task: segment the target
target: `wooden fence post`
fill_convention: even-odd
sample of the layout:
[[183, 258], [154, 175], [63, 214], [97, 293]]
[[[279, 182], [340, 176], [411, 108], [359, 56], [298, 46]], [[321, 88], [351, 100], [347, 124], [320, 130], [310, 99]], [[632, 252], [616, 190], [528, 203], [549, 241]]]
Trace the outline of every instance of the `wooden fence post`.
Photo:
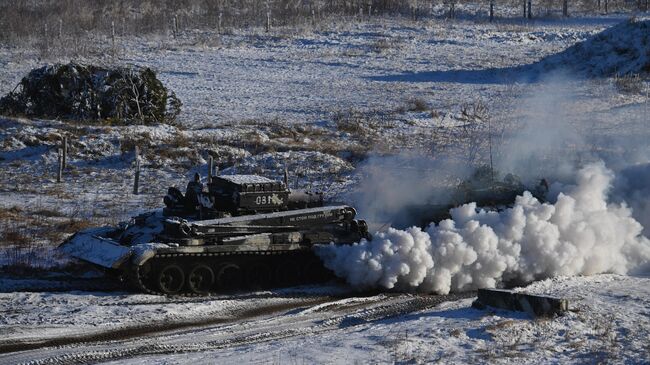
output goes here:
[[112, 50], [114, 56], [116, 52], [115, 45], [115, 25], [114, 21], [111, 21], [111, 32]]
[[494, 0], [491, 0], [490, 3], [489, 14], [489, 18], [490, 22], [493, 22], [494, 16]]
[[47, 53], [49, 53], [49, 49], [50, 43], [49, 34], [48, 25], [46, 22], [44, 25], [44, 30], [45, 48]]
[[63, 137], [62, 156], [62, 167], [64, 170], [67, 166], [67, 162], [68, 142], [68, 137], [66, 136]]
[[63, 168], [63, 150], [64, 149], [60, 148], [58, 150], [58, 166], [57, 179], [57, 183], [61, 183], [62, 182]]
[[527, 11], [526, 2], [528, 0], [522, 0], [523, 4], [523, 18], [526, 18]]
[[413, 19], [415, 21], [419, 20], [418, 19], [419, 13], [419, 5], [417, 0], [415, 0], [412, 8], [413, 15], [412, 13]]
[[266, 31], [267, 33], [270, 32], [271, 26], [271, 12], [270, 7], [268, 2], [267, 0], [267, 4], [266, 21]]
[[140, 168], [139, 148], [137, 145], [135, 148], [135, 170], [134, 181], [133, 194], [138, 195], [139, 193], [139, 188]]

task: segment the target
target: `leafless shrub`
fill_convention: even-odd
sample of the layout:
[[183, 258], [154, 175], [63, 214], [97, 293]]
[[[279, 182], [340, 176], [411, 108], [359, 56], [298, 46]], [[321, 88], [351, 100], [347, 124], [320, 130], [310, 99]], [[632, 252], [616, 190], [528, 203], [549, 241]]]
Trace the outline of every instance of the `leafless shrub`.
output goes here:
[[507, 319], [509, 320], [503, 320], [490, 325], [486, 326], [486, 332], [496, 331], [499, 330], [510, 327], [516, 324], [517, 323], [515, 320], [511, 320]]
[[398, 331], [395, 333], [389, 333], [381, 343], [384, 347], [385, 346], [391, 358], [392, 363], [399, 364], [421, 363], [425, 359], [419, 359], [414, 355], [408, 331]]
[[120, 150], [122, 154], [127, 153], [134, 151], [135, 147], [140, 145], [139, 144], [139, 140], [136, 138], [129, 136], [119, 141], [120, 145]]
[[644, 89], [644, 82], [640, 75], [636, 74], [630, 74], [626, 75], [621, 75], [623, 76], [616, 75], [613, 80], [614, 85], [619, 92], [627, 94], [639, 94], [643, 93]]
[[502, 23], [500, 22], [495, 24], [498, 31], [512, 33], [527, 33], [533, 30], [532, 26], [527, 23], [518, 23], [504, 22]]
[[5, 208], [0, 208], [0, 220], [14, 219], [15, 218], [23, 211], [20, 207], [16, 206], [11, 206], [13, 207]]
[[459, 329], [457, 328], [450, 331], [450, 335], [457, 338], [461, 336], [463, 332]]
[[593, 329], [594, 334], [599, 341], [598, 347], [595, 350], [600, 353], [606, 362], [611, 362], [616, 360], [620, 354], [620, 346], [619, 331], [617, 331], [615, 321], [615, 316], [612, 314], [601, 317], [594, 318]]
[[13, 228], [9, 228], [9, 229], [3, 232], [3, 238], [2, 242], [8, 245], [21, 245], [28, 241], [26, 234], [21, 230]]
[[[265, 27], [269, 15], [271, 27], [304, 26], [314, 27], [325, 17], [332, 15], [358, 15], [359, 11], [365, 14], [409, 13], [412, 7], [409, 0], [389, 0], [366, 2], [348, 2], [319, 0], [311, 1], [278, 0], [268, 2], [256, 0], [232, 0], [210, 1], [192, 0], [173, 2], [158, 0], [140, 1], [130, 0], [115, 2], [72, 0], [64, 2], [52, 0], [34, 2], [24, 1], [4, 2], [0, 3], [0, 42], [12, 44], [24, 43], [25, 39], [34, 39], [44, 55], [49, 54], [57, 43], [88, 37], [104, 38], [104, 42], [94, 42], [89, 44], [105, 44], [110, 48], [113, 37], [123, 37], [129, 35], [159, 34], [177, 37], [192, 29], [211, 29], [223, 34], [234, 28]], [[83, 45], [88, 42], [76, 42]]]
[[459, 119], [464, 123], [460, 128], [458, 143], [460, 147], [464, 149], [466, 158], [468, 164], [482, 163], [491, 158], [493, 139], [495, 134], [491, 124], [489, 112], [487, 106], [482, 101], [476, 101], [478, 102], [463, 104], [460, 109], [460, 114]]
[[240, 143], [240, 147], [248, 151], [253, 155], [268, 152], [272, 152], [276, 150], [269, 141], [268, 136], [258, 131], [251, 131], [245, 133]]
[[[236, 137], [224, 141], [214, 142], [222, 146], [228, 146], [237, 150], [245, 149], [247, 153], [252, 154], [275, 151], [281, 152], [288, 151], [315, 151], [338, 156], [352, 162], [362, 159], [372, 147], [371, 143], [361, 143], [364, 134], [363, 130], [375, 128], [374, 122], [359, 112], [352, 111], [338, 114], [333, 118], [338, 126], [336, 130], [326, 127], [308, 124], [288, 123], [281, 120], [260, 121], [250, 120], [232, 126], [236, 128], [244, 126], [253, 129], [241, 133]], [[230, 166], [235, 162], [230, 159]], [[216, 158], [216, 154], [210, 154]]]
[[272, 125], [269, 129], [268, 136], [271, 138], [289, 138], [297, 141], [300, 137], [304, 138], [306, 130], [305, 128], [299, 128], [295, 125], [283, 124], [279, 124]]
[[357, 136], [364, 138], [368, 135], [368, 129], [364, 125], [360, 119], [352, 117], [353, 118], [345, 117], [336, 117], [335, 119], [336, 127], [338, 131], [345, 132]]
[[410, 111], [419, 112], [427, 111], [429, 108], [428, 103], [424, 100], [420, 98], [412, 98], [407, 101], [408, 110]]
[[[132, 135], [127, 135], [119, 140], [119, 147], [122, 154], [132, 153], [135, 149], [136, 145], [144, 153], [149, 149], [159, 145], [160, 141], [156, 140], [149, 132], [143, 132], [143, 133]], [[184, 136], [177, 135], [173, 141], [186, 144]]]
[[[208, 46], [220, 45], [217, 39], [203, 37], [194, 30], [211, 30], [224, 35], [235, 29], [254, 27], [266, 28], [268, 19], [272, 29], [284, 27], [322, 29], [322, 20], [335, 18], [344, 21], [359, 21], [374, 16], [402, 14], [416, 20], [426, 16], [432, 16], [430, 4], [425, 1], [401, 0], [342, 1], [320, 0], [305, 1], [285, 0], [264, 1], [256, 0], [224, 0], [214, 1], [192, 0], [177, 1], [149, 0], [100, 1], [70, 0], [63, 2], [56, 0], [36, 1], [4, 1], [0, 3], [0, 44], [19, 45], [32, 44], [43, 56], [76, 57], [93, 55], [112, 55], [116, 52], [114, 41], [127, 36], [155, 34], [178, 39], [189, 33], [191, 38], [196, 38], [196, 44]], [[610, 12], [637, 11], [644, 1], [618, 1], [608, 3]], [[561, 9], [561, 0], [544, 0], [541, 4], [533, 6], [534, 16], [548, 14], [550, 9]], [[601, 11], [594, 1], [571, 2], [571, 11]], [[497, 1], [497, 6], [520, 6], [518, 1]], [[496, 24], [506, 30], [523, 26], [506, 22]], [[395, 46], [383, 44], [380, 40], [376, 50], [388, 49]], [[476, 1], [453, 1], [454, 3], [479, 3]]]
[[402, 46], [402, 39], [398, 37], [394, 38], [381, 38], [375, 41], [370, 47], [373, 52], [380, 53], [384, 53], [391, 50], [399, 50]]
[[76, 219], [72, 218], [68, 220], [54, 225], [54, 230], [55, 228], [58, 232], [65, 233], [74, 233], [79, 231], [94, 226], [93, 222], [85, 219]]
[[35, 211], [31, 214], [47, 217], [61, 217], [66, 216], [59, 211], [58, 211], [51, 209], [44, 208]]
[[75, 198], [74, 197], [74, 195], [70, 193], [70, 192], [66, 190], [65, 186], [59, 184], [55, 184], [47, 189], [46, 191], [40, 191], [46, 195], [49, 195], [61, 200], [65, 199], [66, 200]]
[[164, 165], [168, 165], [170, 159], [174, 165], [179, 165], [187, 168], [189, 167], [198, 165], [201, 160], [201, 156], [199, 152], [196, 148], [182, 147], [177, 148], [175, 147], [161, 147], [163, 148], [158, 148], [152, 151], [151, 156], [151, 163], [152, 167], [161, 167]]
[[28, 268], [33, 266], [32, 264], [35, 256], [39, 249], [39, 246], [36, 241], [34, 235], [29, 232], [26, 228], [20, 228], [15, 226], [11, 226], [0, 232], [0, 238], [8, 259], [7, 264], [4, 268], [5, 271], [16, 273], [24, 272]]
[[192, 143], [186, 134], [182, 132], [177, 132], [179, 133], [176, 133], [171, 141], [169, 141], [169, 145], [170, 145], [177, 148], [188, 148], [192, 146]]

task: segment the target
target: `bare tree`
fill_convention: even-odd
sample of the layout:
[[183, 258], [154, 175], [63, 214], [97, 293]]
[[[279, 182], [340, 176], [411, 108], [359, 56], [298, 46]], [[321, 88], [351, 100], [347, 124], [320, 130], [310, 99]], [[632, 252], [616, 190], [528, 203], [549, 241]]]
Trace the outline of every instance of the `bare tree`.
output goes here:
[[[78, 49], [85, 46], [84, 37], [101, 36], [111, 37], [120, 30], [120, 36], [177, 33], [185, 29], [216, 29], [220, 33], [224, 28], [265, 27], [316, 23], [316, 19], [328, 16], [363, 16], [396, 14], [409, 15], [417, 19], [426, 14], [422, 12], [423, 4], [427, 4], [430, 12], [435, 0], [191, 0], [94, 0], [15, 0], [0, 2], [0, 41], [4, 44], [23, 44], [27, 41], [40, 40], [43, 45], [49, 47], [54, 43], [62, 44], [61, 49]], [[607, 0], [579, 0], [571, 2], [571, 11], [610, 11], [613, 5], [616, 11], [637, 11], [643, 8], [648, 11], [648, 0], [619, 1], [612, 3]], [[527, 0], [490, 0], [490, 6], [492, 14], [495, 6], [522, 6], [524, 17], [532, 17], [532, 3]], [[535, 7], [561, 9], [564, 16], [568, 16], [569, 0], [540, 0]], [[480, 3], [480, 0], [436, 0], [448, 6], [448, 17], [455, 18], [458, 3]], [[51, 42], [52, 35], [58, 34], [58, 42]], [[48, 31], [43, 31], [47, 24]]]

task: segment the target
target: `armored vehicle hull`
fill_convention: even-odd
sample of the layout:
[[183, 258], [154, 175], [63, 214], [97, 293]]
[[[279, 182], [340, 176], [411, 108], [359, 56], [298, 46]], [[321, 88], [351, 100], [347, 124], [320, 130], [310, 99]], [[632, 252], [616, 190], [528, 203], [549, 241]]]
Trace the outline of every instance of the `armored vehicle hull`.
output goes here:
[[[388, 223], [394, 227], [404, 229], [415, 224], [424, 229], [431, 223], [438, 223], [445, 219], [450, 219], [452, 209], [468, 203], [475, 203], [478, 208], [485, 210], [501, 210], [512, 206], [515, 202], [517, 197], [528, 191], [539, 201], [544, 202], [549, 189], [549, 182], [545, 179], [541, 179], [536, 186], [522, 184], [518, 176], [511, 174], [506, 174], [502, 179], [499, 173], [488, 166], [483, 166], [476, 169], [471, 176], [453, 188], [442, 189], [431, 196], [437, 201], [429, 202], [425, 199], [417, 204], [409, 204], [400, 210], [400, 215]], [[392, 212], [387, 212], [385, 215], [390, 217]]]
[[[308, 195], [301, 205], [312, 207], [295, 209], [289, 205], [291, 192], [280, 183], [246, 177], [228, 177], [217, 184], [230, 186], [231, 191], [198, 189], [198, 183], [188, 187], [188, 193], [173, 192], [174, 198], [166, 198], [167, 208], [143, 214], [117, 227], [94, 228], [78, 232], [60, 246], [61, 250], [72, 256], [117, 273], [139, 290], [149, 293], [179, 295], [201, 295], [218, 292], [319, 282], [332, 277], [312, 251], [313, 246], [319, 244], [349, 244], [369, 237], [365, 221], [355, 220], [356, 211], [348, 206], [312, 206], [320, 205], [314, 195], [301, 192], [299, 196]], [[256, 199], [259, 203], [261, 213], [255, 210]], [[248, 181], [238, 185], [231, 181]], [[202, 219], [206, 216], [220, 218]], [[170, 216], [172, 212], [181, 216]], [[245, 198], [238, 196], [239, 191]]]

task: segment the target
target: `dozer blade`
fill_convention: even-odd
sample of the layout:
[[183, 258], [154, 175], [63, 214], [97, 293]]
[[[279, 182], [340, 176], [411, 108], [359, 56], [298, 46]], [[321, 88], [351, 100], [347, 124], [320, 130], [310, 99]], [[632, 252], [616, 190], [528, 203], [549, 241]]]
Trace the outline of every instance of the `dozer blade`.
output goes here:
[[118, 268], [131, 256], [132, 252], [130, 247], [121, 246], [113, 240], [102, 237], [112, 230], [109, 226], [102, 228], [95, 228], [82, 231], [75, 234], [69, 239], [59, 246], [60, 250], [71, 256], [105, 268], [114, 269]]

